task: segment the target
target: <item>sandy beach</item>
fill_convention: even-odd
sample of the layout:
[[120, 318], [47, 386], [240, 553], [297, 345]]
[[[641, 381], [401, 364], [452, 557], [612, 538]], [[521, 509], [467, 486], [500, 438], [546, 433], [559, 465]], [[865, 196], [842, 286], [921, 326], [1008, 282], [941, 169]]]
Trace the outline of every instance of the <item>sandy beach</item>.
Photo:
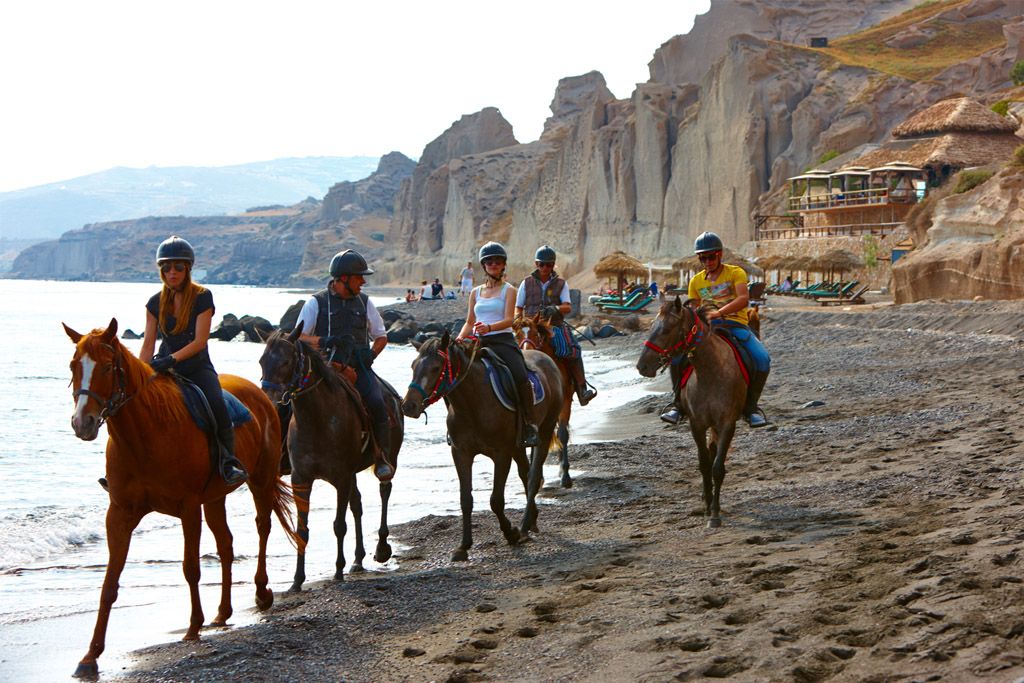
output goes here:
[[[134, 681], [382, 681], [699, 680], [718, 677], [739, 681], [1014, 681], [1024, 676], [1024, 586], [1021, 565], [1024, 513], [1020, 404], [1024, 394], [1024, 302], [927, 302], [897, 307], [884, 303], [830, 311], [792, 299], [772, 298], [763, 330], [775, 364], [762, 402], [774, 425], [757, 431], [740, 426], [727, 464], [721, 529], [704, 528], [694, 445], [685, 424], [674, 429], [657, 420], [663, 395], [620, 407], [607, 427], [608, 441], [572, 447], [574, 488], [545, 488], [537, 533], [523, 546], [506, 545], [484, 500], [475, 504], [475, 545], [466, 564], [448, 560], [458, 540], [458, 518], [435, 515], [392, 529], [393, 538], [406, 545], [397, 571], [312, 584], [300, 595], [282, 595], [257, 625], [206, 633], [199, 643], [173, 643], [138, 651], [131, 669], [118, 676], [100, 660], [101, 676]], [[640, 333], [605, 341], [625, 357], [636, 358], [644, 336]], [[235, 586], [239, 609], [249, 597], [248, 587]]]

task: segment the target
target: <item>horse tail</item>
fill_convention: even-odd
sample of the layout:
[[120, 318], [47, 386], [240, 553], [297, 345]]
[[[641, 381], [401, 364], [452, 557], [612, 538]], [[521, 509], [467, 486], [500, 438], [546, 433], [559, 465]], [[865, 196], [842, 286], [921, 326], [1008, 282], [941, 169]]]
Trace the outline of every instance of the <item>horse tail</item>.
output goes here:
[[278, 520], [288, 537], [290, 542], [300, 553], [304, 553], [305, 543], [297, 532], [292, 510], [295, 506], [302, 512], [308, 512], [308, 501], [302, 498], [295, 497], [291, 486], [278, 476], [276, 481], [272, 504], [272, 508]]
[[557, 428], [552, 431], [552, 436], [549, 445], [549, 452], [553, 451], [555, 452], [560, 451], [563, 445], [560, 440], [558, 436], [558, 432]]

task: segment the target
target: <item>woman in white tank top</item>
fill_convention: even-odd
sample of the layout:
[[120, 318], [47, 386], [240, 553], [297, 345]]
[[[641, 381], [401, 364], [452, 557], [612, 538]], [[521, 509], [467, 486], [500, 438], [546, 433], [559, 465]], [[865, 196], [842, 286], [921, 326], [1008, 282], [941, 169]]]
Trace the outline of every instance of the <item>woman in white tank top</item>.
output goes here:
[[504, 279], [508, 253], [498, 242], [488, 242], [479, 250], [479, 260], [486, 276], [484, 284], [472, 290], [469, 299], [467, 319], [458, 336], [459, 341], [470, 335], [479, 336], [482, 346], [491, 349], [511, 370], [517, 389], [520, 415], [524, 417], [525, 424], [523, 446], [529, 447], [537, 445], [537, 430], [532, 417], [532, 388], [529, 382], [524, 358], [516, 342], [512, 329], [517, 289]]

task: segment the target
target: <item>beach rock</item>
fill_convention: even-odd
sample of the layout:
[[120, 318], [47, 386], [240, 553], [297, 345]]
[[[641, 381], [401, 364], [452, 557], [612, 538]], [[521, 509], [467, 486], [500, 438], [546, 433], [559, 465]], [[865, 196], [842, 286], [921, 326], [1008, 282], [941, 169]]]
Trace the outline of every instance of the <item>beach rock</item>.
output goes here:
[[826, 404], [822, 401], [818, 400], [813, 400], [805, 403], [798, 407], [802, 409], [824, 406]]
[[598, 329], [594, 334], [595, 338], [605, 339], [614, 336], [624, 336], [626, 335], [615, 328], [615, 327], [609, 324], [605, 324]]
[[246, 337], [246, 341], [261, 343], [275, 330], [274, 325], [264, 318], [257, 316], [253, 316], [245, 315], [238, 321]]
[[125, 329], [121, 336], [122, 339], [135, 340], [142, 339], [142, 336], [136, 333], [129, 328]]
[[304, 300], [300, 300], [289, 307], [280, 319], [278, 327], [287, 332], [291, 332], [294, 328], [298, 320], [299, 315], [305, 302]]
[[229, 341], [235, 338], [243, 329], [239, 319], [233, 314], [229, 313], [223, 316], [221, 323], [210, 333], [210, 338], [225, 341]]
[[413, 320], [397, 320], [388, 328], [387, 333], [388, 343], [406, 344], [419, 332], [419, 326], [417, 322]]

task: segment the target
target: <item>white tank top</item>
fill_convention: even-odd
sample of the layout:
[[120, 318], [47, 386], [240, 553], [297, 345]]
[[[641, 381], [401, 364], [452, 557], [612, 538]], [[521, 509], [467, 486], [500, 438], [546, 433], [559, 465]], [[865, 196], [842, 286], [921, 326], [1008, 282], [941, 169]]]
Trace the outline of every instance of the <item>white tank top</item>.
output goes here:
[[[505, 312], [507, 288], [511, 287], [510, 283], [505, 283], [497, 297], [482, 297], [484, 286], [480, 285], [477, 289], [474, 310], [476, 321], [489, 325], [495, 324], [505, 319]], [[503, 329], [485, 333], [485, 336], [509, 333], [511, 330]]]

